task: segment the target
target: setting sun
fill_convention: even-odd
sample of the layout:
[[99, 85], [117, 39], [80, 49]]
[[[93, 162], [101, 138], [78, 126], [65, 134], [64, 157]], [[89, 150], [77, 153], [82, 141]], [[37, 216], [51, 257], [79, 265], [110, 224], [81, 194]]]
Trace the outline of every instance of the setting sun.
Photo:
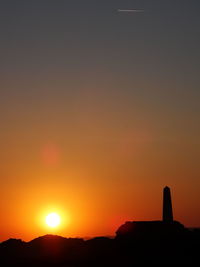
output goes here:
[[59, 225], [61, 220], [59, 215], [56, 213], [51, 213], [47, 215], [46, 218], [46, 223], [48, 226], [53, 228], [58, 226]]

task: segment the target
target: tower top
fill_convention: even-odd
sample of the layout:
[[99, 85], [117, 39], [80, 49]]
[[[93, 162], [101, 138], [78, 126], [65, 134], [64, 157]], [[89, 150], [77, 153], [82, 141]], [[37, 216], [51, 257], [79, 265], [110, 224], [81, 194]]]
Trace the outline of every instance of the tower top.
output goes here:
[[170, 188], [167, 185], [165, 188], [164, 186], [163, 193], [163, 221], [166, 222], [172, 222], [173, 220], [173, 215], [172, 204]]

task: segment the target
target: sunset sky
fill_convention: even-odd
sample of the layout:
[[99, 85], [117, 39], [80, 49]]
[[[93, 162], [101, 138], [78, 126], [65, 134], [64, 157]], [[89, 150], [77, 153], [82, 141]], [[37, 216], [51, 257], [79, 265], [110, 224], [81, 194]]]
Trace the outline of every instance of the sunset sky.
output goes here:
[[[162, 190], [165, 185], [171, 186], [175, 219], [190, 227], [200, 227], [200, 140], [200, 0], [16, 0], [0, 0], [0, 193], [0, 241], [11, 237], [26, 240], [49, 233], [54, 233], [69, 237], [88, 237], [100, 235], [114, 235], [119, 225], [128, 220], [148, 220], [161, 219], [162, 211]], [[45, 225], [45, 216], [52, 211], [61, 215], [61, 224], [53, 231]], [[134, 9], [142, 12], [120, 12], [119, 9]]]

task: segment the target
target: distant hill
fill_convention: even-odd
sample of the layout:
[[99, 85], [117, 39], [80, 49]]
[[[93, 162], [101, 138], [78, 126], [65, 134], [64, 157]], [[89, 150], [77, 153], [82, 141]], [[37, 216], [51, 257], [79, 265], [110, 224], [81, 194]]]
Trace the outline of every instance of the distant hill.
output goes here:
[[[47, 235], [36, 238], [29, 242], [25, 242], [19, 239], [10, 239], [0, 243], [0, 266], [66, 266], [71, 267], [82, 266], [92, 267], [101, 266], [137, 266], [143, 264], [147, 266], [154, 264], [164, 266], [179, 265], [196, 266], [200, 265], [199, 251], [200, 237], [200, 230], [197, 229], [193, 230], [180, 231], [179, 234], [164, 235], [156, 234], [155, 231], [161, 227], [159, 222], [155, 223], [130, 222], [127, 229], [127, 224], [120, 226], [114, 239], [106, 237], [98, 237], [87, 240], [79, 238], [69, 238], [53, 235]], [[119, 232], [125, 228], [126, 235], [121, 234], [119, 239]], [[183, 230], [181, 225], [179, 227]]]

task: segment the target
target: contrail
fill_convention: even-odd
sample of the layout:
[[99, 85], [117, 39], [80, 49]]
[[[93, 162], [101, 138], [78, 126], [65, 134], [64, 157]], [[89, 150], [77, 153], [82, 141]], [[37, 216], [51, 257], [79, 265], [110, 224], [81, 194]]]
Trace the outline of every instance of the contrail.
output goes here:
[[144, 12], [144, 10], [142, 9], [119, 9], [116, 11], [121, 12], [130, 12], [137, 13]]

